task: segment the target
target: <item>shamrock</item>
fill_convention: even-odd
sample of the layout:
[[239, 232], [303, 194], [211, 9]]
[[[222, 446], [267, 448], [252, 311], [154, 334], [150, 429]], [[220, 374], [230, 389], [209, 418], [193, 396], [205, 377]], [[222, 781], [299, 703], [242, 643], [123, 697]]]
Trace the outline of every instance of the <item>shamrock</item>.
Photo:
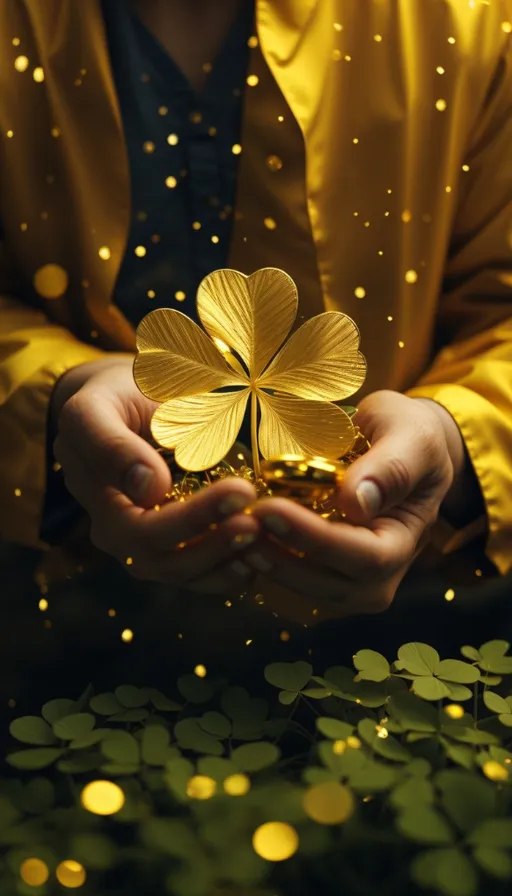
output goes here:
[[334, 403], [356, 392], [364, 382], [367, 364], [359, 351], [359, 331], [351, 319], [339, 312], [325, 312], [305, 322], [284, 344], [298, 313], [298, 294], [293, 280], [280, 270], [268, 268], [247, 276], [232, 270], [219, 270], [206, 277], [198, 287], [197, 312], [204, 329], [178, 310], [158, 309], [145, 316], [137, 331], [138, 354], [134, 366], [135, 381], [145, 396], [162, 403], [152, 418], [151, 431], [158, 444], [175, 451], [176, 462], [185, 470], [198, 471], [213, 467], [228, 454], [241, 428], [250, 398], [253, 459], [256, 473], [259, 469], [259, 451], [265, 458], [285, 455], [320, 456], [334, 461], [349, 450], [356, 435], [350, 416]]

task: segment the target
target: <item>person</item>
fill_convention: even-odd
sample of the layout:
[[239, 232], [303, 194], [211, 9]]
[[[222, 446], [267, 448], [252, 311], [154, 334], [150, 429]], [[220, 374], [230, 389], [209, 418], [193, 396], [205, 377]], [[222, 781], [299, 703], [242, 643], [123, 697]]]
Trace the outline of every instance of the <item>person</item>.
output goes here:
[[[344, 0], [131, 0], [45, 0], [0, 0], [0, 216], [3, 242], [0, 272], [1, 536], [37, 547], [62, 537], [73, 519], [69, 495], [88, 513], [93, 543], [119, 560], [137, 578], [175, 584], [196, 595], [229, 595], [248, 588], [256, 574], [295, 593], [289, 612], [325, 618], [385, 610], [432, 528], [440, 522], [458, 547], [485, 531], [487, 555], [501, 574], [512, 567], [512, 4], [508, 1], [427, 4], [422, 0], [370, 0], [355, 5]], [[344, 311], [357, 322], [370, 375], [357, 397], [359, 423], [372, 448], [351, 467], [338, 497], [346, 519], [335, 525], [282, 498], [258, 501], [250, 483], [227, 479], [184, 503], [164, 503], [171, 484], [169, 469], [148, 435], [154, 406], [133, 384], [134, 330], [144, 315], [156, 307], [175, 307], [194, 318], [194, 295], [203, 276], [227, 265], [248, 274], [262, 267], [280, 267], [298, 283], [300, 321], [326, 309]]]

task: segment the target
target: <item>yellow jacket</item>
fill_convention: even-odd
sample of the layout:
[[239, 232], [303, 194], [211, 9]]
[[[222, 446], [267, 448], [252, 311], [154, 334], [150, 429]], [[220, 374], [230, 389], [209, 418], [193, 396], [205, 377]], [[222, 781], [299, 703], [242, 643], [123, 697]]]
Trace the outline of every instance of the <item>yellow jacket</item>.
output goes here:
[[[512, 0], [256, 0], [259, 47], [254, 47], [251, 68], [260, 82], [247, 90], [237, 221], [230, 264], [246, 272], [271, 264], [287, 270], [298, 281], [303, 317], [327, 308], [343, 310], [358, 322], [370, 373], [365, 391], [385, 387], [435, 398], [453, 414], [462, 431], [485, 496], [489, 526], [488, 555], [503, 573], [512, 566], [512, 88]], [[130, 216], [129, 173], [121, 122], [103, 28], [100, 0], [0, 0], [0, 220], [3, 227], [0, 271], [0, 533], [10, 539], [37, 546], [45, 482], [45, 439], [48, 403], [55, 381], [64, 371], [114, 348], [133, 350], [133, 329], [110, 299], [126, 245]]]

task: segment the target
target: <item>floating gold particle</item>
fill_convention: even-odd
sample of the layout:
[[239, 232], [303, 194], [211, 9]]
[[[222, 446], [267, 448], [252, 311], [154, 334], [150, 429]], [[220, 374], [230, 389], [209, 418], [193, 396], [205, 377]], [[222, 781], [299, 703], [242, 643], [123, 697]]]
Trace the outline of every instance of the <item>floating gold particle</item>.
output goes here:
[[345, 61], [350, 62], [352, 58], [350, 55], [345, 55], [344, 57]]
[[243, 774], [233, 774], [226, 779], [223, 784], [224, 791], [230, 796], [238, 797], [246, 795], [249, 791], [251, 786], [251, 782], [247, 775]]
[[444, 707], [444, 711], [451, 719], [455, 720], [459, 720], [463, 718], [465, 711], [463, 707], [459, 704], [449, 704]]
[[375, 42], [379, 43], [383, 41], [382, 35], [378, 34], [375, 34], [373, 38]]
[[60, 137], [61, 136], [61, 132], [60, 128], [56, 127], [53, 127], [50, 132], [52, 137], [56, 139]]
[[36, 67], [33, 72], [33, 80], [38, 83], [42, 83], [45, 79], [44, 70], [42, 67]]
[[488, 760], [483, 764], [482, 769], [487, 778], [488, 778], [492, 781], [499, 782], [506, 781], [509, 776], [508, 770], [500, 763], [494, 760]]
[[440, 66], [439, 65], [436, 69], [436, 72], [441, 75], [445, 75], [445, 71], [444, 67]]
[[203, 63], [202, 68], [203, 72], [207, 73], [208, 74], [212, 72], [213, 68], [213, 66], [211, 62], [207, 62]]
[[21, 55], [16, 58], [14, 62], [14, 66], [17, 71], [21, 73], [25, 72], [29, 66], [29, 60], [27, 56]]
[[248, 639], [245, 641], [245, 645], [247, 646], [249, 646], [253, 643], [253, 639]]
[[146, 257], [147, 251], [146, 247], [140, 245], [136, 247], [134, 251], [136, 256], [140, 258]]
[[291, 636], [289, 632], [285, 630], [283, 630], [280, 634], [280, 640], [283, 642], [289, 642], [291, 638]]
[[398, 345], [400, 349], [404, 348], [405, 344], [402, 340], [398, 342]]
[[60, 463], [56, 462], [52, 465], [53, 472], [58, 473], [62, 468]]
[[194, 672], [195, 675], [200, 678], [205, 678], [207, 674], [207, 670], [205, 666], [201, 664], [200, 664], [195, 667]]
[[12, 45], [15, 46], [19, 46], [21, 42], [19, 38], [18, 39], [17, 37], [12, 40]]
[[266, 217], [264, 220], [264, 224], [267, 229], [271, 231], [273, 231], [277, 228], [277, 224], [275, 220], [274, 219], [270, 217]]
[[10, 139], [12, 139], [14, 136], [14, 131], [12, 130], [8, 130], [6, 134], [6, 136]]
[[190, 114], [189, 118], [192, 124], [200, 124], [202, 120], [202, 116], [201, 112], [197, 111], [195, 111]]
[[389, 735], [389, 731], [388, 730], [384, 725], [378, 725], [376, 726], [376, 730], [377, 736], [381, 739], [387, 739]]
[[215, 795], [217, 788], [216, 781], [207, 776], [201, 775], [194, 776], [188, 781], [186, 791], [189, 798], [203, 801], [211, 799]]
[[131, 643], [133, 640], [134, 636], [133, 631], [129, 629], [125, 629], [121, 634], [121, 638], [124, 643]]
[[200, 230], [202, 226], [200, 222], [196, 221], [194, 222], [193, 222], [192, 226], [195, 231], [199, 231]]
[[455, 593], [454, 589], [451, 589], [451, 588], [446, 591], [444, 595], [444, 599], [449, 602], [453, 601], [455, 597]]
[[351, 791], [346, 786], [334, 781], [329, 781], [311, 787], [306, 793], [303, 800], [303, 806], [307, 816], [317, 823], [327, 825], [336, 825], [344, 823], [352, 816], [355, 806], [355, 801]]
[[122, 789], [118, 785], [113, 782], [105, 780], [98, 780], [90, 783], [85, 786], [81, 793], [81, 803], [84, 809], [94, 814], [101, 816], [110, 816], [119, 812], [123, 807], [125, 803], [125, 795]]
[[511, 34], [512, 32], [512, 23], [508, 21], [504, 21], [501, 25], [503, 32], [507, 34]]
[[166, 116], [168, 113], [168, 107], [164, 106], [160, 106], [158, 110], [158, 114], [161, 116]]
[[132, 566], [134, 561], [132, 557], [128, 557], [125, 562], [127, 566]]
[[20, 876], [23, 882], [29, 886], [34, 887], [38, 887], [42, 886], [49, 880], [50, 874], [49, 869], [45, 862], [37, 858], [29, 858], [22, 863], [20, 869]]
[[19, 488], [15, 488], [14, 493], [16, 497], [21, 497], [22, 495], [22, 490]]
[[343, 740], [337, 740], [333, 742], [333, 747], [332, 747], [334, 755], [342, 755], [345, 753], [347, 746], [346, 742]]
[[299, 847], [299, 837], [296, 830], [290, 825], [282, 822], [269, 822], [259, 827], [254, 833], [252, 842], [254, 851], [262, 858], [271, 862], [277, 862], [284, 861], [292, 857], [297, 851]]
[[48, 610], [49, 604], [48, 600], [45, 598], [41, 598], [38, 605], [40, 611], [44, 612]]
[[69, 278], [67, 272], [59, 265], [51, 263], [45, 265], [37, 270], [33, 279], [34, 290], [41, 296], [46, 299], [56, 299], [61, 297], [66, 293], [69, 283]]
[[110, 618], [114, 618], [116, 615], [116, 610], [112, 608], [108, 610], [108, 615]]
[[405, 275], [405, 279], [408, 284], [414, 284], [417, 282], [418, 278], [418, 274], [414, 269], [413, 271], [412, 269], [407, 271]]
[[166, 178], [165, 182], [166, 186], [170, 189], [172, 189], [176, 188], [178, 182], [175, 176], [170, 176]]
[[232, 607], [232, 602], [229, 600], [228, 599], [225, 603], [225, 606], [229, 608]]
[[448, 39], [448, 43], [452, 44], [452, 45], [456, 43], [456, 39], [452, 36], [451, 35]]
[[384, 254], [385, 253], [381, 250], [379, 250], [377, 254], [382, 257]]
[[258, 85], [259, 83], [259, 78], [256, 74], [247, 75], [246, 82], [250, 87], [254, 87]]
[[352, 142], [353, 142], [353, 144], [357, 145], [359, 142], [359, 138], [355, 137]]
[[365, 298], [366, 294], [366, 290], [362, 287], [357, 287], [354, 292], [354, 294], [356, 298], [361, 299]]
[[445, 189], [446, 193], [451, 193], [452, 191], [452, 187], [447, 185]]
[[151, 236], [152, 243], [157, 244], [161, 242], [161, 237], [159, 234], [155, 234]]
[[361, 742], [359, 738], [351, 735], [346, 738], [346, 745], [352, 749], [360, 749], [361, 747]]
[[168, 144], [172, 146], [176, 146], [179, 142], [179, 138], [177, 134], [173, 133], [168, 135], [167, 140]]
[[111, 251], [109, 247], [104, 246], [100, 248], [98, 253], [100, 258], [105, 261], [109, 260], [111, 257]]
[[217, 244], [220, 242], [219, 237], [216, 235], [212, 235], [211, 240], [212, 243]]
[[475, 572], [475, 576], [480, 577], [482, 577], [483, 574], [481, 569], [476, 569]]
[[389, 315], [387, 317], [388, 322], [394, 321], [393, 320], [393, 316]]
[[151, 154], [154, 153], [156, 147], [155, 146], [154, 142], [150, 141], [146, 141], [143, 145], [143, 149], [145, 153]]
[[156, 297], [156, 294], [154, 290], [150, 289], [149, 291], [148, 289], [147, 296], [148, 298], [153, 299]]
[[342, 54], [340, 50], [335, 48], [332, 52], [332, 59], [335, 61], [340, 61], [342, 58]]
[[56, 877], [61, 886], [70, 889], [76, 889], [81, 887], [85, 884], [87, 876], [85, 869], [81, 864], [74, 860], [65, 860], [59, 864], [56, 870]]
[[335, 22], [333, 25], [334, 29], [338, 32], [340, 32], [344, 29], [343, 28], [342, 24]]
[[470, 166], [468, 164], [464, 164], [462, 167], [462, 170], [465, 172], [469, 172], [470, 170]]
[[435, 105], [437, 110], [442, 112], [446, 110], [447, 108], [447, 102], [446, 100], [441, 98], [437, 100]]
[[411, 211], [406, 209], [402, 212], [401, 219], [403, 223], [410, 223], [412, 219], [412, 215]]
[[213, 126], [212, 126], [208, 129], [208, 133], [210, 137], [216, 136], [217, 132], [217, 128]]
[[284, 116], [280, 115], [278, 117], [278, 122], [282, 123], [284, 120]]
[[177, 291], [175, 294], [175, 299], [180, 302], [185, 301], [186, 297], [186, 296], [185, 292], [181, 291]]
[[283, 167], [283, 161], [278, 155], [272, 154], [267, 157], [266, 162], [268, 168], [273, 172], [280, 171]]
[[242, 152], [242, 147], [241, 145], [237, 143], [232, 146], [232, 153], [235, 155], [240, 155]]

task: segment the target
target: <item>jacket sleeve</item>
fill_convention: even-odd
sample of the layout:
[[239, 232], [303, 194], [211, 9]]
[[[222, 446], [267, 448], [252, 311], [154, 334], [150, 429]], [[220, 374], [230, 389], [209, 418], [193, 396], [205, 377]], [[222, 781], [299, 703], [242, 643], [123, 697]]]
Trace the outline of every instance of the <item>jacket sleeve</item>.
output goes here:
[[451, 414], [459, 426], [482, 490], [488, 517], [487, 554], [502, 574], [512, 569], [512, 40], [506, 35], [498, 69], [487, 97], [467, 160], [469, 171], [464, 175], [466, 187], [458, 210], [439, 312], [439, 345], [443, 347], [419, 383], [407, 394], [430, 398], [442, 404]]
[[47, 460], [47, 424], [50, 399], [56, 381], [69, 369], [104, 355], [100, 350], [80, 342], [67, 330], [51, 323], [45, 315], [12, 296], [6, 260], [0, 243], [0, 537], [34, 547], [41, 547], [40, 532], [46, 486]]

